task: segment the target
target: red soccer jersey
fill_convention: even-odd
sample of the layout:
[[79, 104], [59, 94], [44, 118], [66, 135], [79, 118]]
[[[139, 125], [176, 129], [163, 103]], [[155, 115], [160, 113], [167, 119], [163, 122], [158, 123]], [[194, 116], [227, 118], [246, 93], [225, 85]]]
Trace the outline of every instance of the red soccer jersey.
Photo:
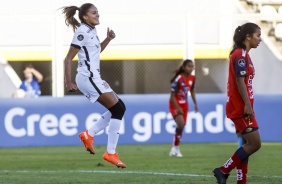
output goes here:
[[244, 107], [245, 105], [241, 96], [239, 92], [236, 80], [237, 77], [245, 77], [245, 83], [248, 95], [249, 98], [252, 106], [253, 107], [254, 98], [252, 85], [252, 81], [254, 77], [255, 73], [255, 70], [253, 64], [249, 55], [244, 49], [240, 48], [239, 48], [234, 51], [230, 57], [229, 68], [229, 74], [228, 78], [227, 93], [228, 97], [226, 105], [226, 114], [228, 118], [237, 118], [244, 117]]
[[[191, 75], [190, 75], [187, 77], [186, 77], [182, 74], [181, 74], [177, 76], [171, 86], [171, 92], [173, 92], [175, 96], [177, 103], [182, 107], [184, 106], [188, 108], [188, 101], [187, 97], [188, 91], [194, 88], [195, 80], [195, 76]], [[170, 106], [173, 106], [172, 100], [170, 98]]]

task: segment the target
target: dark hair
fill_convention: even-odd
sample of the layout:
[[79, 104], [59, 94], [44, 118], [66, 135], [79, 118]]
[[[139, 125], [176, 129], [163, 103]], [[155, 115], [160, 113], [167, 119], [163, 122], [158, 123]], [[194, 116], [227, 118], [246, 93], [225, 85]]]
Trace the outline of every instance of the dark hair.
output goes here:
[[33, 65], [31, 64], [26, 64], [24, 67], [24, 69], [29, 68], [33, 68]]
[[233, 37], [233, 41], [234, 43], [232, 49], [230, 53], [230, 56], [237, 48], [241, 48], [246, 49], [246, 45], [243, 43], [245, 40], [247, 35], [252, 36], [256, 31], [256, 29], [260, 29], [260, 28], [257, 24], [253, 23], [246, 23], [241, 26], [238, 26], [235, 30], [234, 36]]
[[79, 18], [81, 23], [85, 23], [83, 16], [87, 14], [88, 10], [94, 5], [90, 3], [86, 3], [81, 6], [82, 7], [72, 6], [67, 6], [62, 8], [62, 13], [65, 14], [65, 22], [67, 26], [71, 25], [73, 29], [74, 32], [80, 24], [74, 17], [77, 9], [79, 12]]
[[193, 61], [189, 59], [185, 59], [187, 60], [184, 60], [182, 64], [179, 68], [180, 69], [176, 70], [174, 77], [169, 81], [172, 83], [173, 83], [176, 77], [180, 74], [184, 72], [184, 69], [183, 68], [189, 63], [193, 63]]

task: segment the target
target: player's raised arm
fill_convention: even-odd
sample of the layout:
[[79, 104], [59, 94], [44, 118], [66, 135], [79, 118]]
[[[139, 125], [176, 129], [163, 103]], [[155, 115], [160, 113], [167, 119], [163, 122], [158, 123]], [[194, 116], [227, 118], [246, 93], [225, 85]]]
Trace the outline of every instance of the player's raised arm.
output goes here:
[[104, 50], [111, 40], [115, 38], [116, 36], [113, 30], [112, 30], [108, 28], [107, 29], [107, 36], [105, 40], [101, 43], [101, 52]]

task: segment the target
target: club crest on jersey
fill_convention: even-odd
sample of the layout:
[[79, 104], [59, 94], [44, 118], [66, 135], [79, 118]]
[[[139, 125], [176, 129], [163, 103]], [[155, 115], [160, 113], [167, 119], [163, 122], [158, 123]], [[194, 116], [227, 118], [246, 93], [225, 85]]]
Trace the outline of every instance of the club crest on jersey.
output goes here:
[[244, 59], [240, 59], [238, 62], [238, 64], [240, 67], [244, 67], [246, 64], [245, 60]]
[[81, 34], [77, 36], [77, 39], [80, 41], [82, 41], [84, 38], [85, 37]]

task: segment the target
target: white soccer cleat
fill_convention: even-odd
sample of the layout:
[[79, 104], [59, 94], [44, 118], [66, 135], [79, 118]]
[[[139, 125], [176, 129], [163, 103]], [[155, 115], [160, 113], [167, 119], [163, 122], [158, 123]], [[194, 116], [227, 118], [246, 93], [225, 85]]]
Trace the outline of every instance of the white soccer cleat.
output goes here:
[[183, 156], [180, 151], [179, 148], [172, 147], [170, 152], [169, 155], [170, 156], [183, 157]]

